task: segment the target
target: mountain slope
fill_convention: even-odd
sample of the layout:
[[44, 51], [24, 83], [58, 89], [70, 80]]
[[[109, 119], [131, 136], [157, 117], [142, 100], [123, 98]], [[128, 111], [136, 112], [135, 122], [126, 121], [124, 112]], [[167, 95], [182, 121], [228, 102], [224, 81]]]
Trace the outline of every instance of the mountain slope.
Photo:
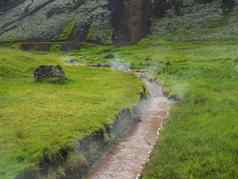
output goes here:
[[0, 25], [0, 42], [7, 41], [73, 41], [76, 43], [87, 40], [103, 43], [110, 43], [114, 41], [118, 43], [134, 42], [139, 40], [147, 34], [149, 30], [149, 25], [151, 1], [141, 0], [122, 0], [66, 0], [22, 0], [14, 1], [8, 0], [0, 5]]

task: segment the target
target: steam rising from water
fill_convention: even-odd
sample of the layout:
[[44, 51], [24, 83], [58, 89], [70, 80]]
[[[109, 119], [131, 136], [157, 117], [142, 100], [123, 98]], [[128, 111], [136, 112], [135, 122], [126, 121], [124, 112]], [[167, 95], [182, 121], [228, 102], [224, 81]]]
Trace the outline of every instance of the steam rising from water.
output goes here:
[[[178, 97], [178, 99], [184, 99], [185, 96], [188, 92], [189, 88], [189, 84], [181, 81], [175, 81], [177, 80], [173, 81], [170, 87], [171, 87], [172, 91], [173, 94], [171, 95]], [[157, 76], [158, 78], [159, 73], [163, 73], [165, 69], [166, 71], [167, 69], [167, 68], [165, 64], [159, 63], [154, 63], [152, 64], [146, 68], [145, 75], [146, 76], [150, 79], [152, 79], [156, 80]]]
[[185, 96], [188, 92], [189, 88], [189, 84], [187, 83], [177, 82], [173, 82], [172, 87], [171, 87], [173, 91], [174, 95], [175, 95], [180, 99], [184, 99]]
[[127, 62], [126, 64], [124, 60], [120, 58], [116, 55], [111, 61], [111, 68], [113, 68], [113, 69], [125, 72], [129, 72], [130, 70], [130, 66]]
[[[144, 72], [141, 73], [141, 77], [147, 87], [148, 93], [149, 91], [149, 96], [148, 96], [140, 101], [140, 103], [135, 109], [134, 113], [134, 117], [139, 119], [145, 117], [145, 119], [148, 115], [152, 112], [148, 110], [148, 106], [153, 103], [154, 100], [158, 100], [158, 99], [162, 100], [167, 101], [167, 98], [164, 97], [163, 91], [160, 85], [155, 81], [154, 80], [158, 75], [159, 72], [163, 70], [164, 67], [163, 64], [157, 63], [153, 63], [146, 68]], [[112, 59], [111, 60], [111, 68], [117, 70], [125, 72], [129, 72], [131, 71], [130, 66], [130, 64], [125, 62], [125, 60], [124, 60], [117, 55], [114, 54], [114, 58]], [[182, 92], [183, 91], [179, 90], [183, 88], [176, 87], [176, 92], [177, 90], [179, 94], [182, 94]]]
[[157, 76], [159, 71], [161, 71], [162, 67], [160, 63], [154, 63], [152, 64], [145, 69], [145, 76], [147, 76], [147, 78], [151, 79], [155, 79]]

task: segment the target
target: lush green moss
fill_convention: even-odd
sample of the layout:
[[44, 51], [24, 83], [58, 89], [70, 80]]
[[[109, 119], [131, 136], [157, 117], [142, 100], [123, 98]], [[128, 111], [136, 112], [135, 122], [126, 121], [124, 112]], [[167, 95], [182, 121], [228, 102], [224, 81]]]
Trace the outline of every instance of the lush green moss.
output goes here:
[[73, 17], [72, 19], [68, 21], [68, 24], [67, 22], [63, 30], [60, 35], [58, 40], [69, 40], [69, 39], [73, 34], [75, 29], [76, 23], [75, 19]]

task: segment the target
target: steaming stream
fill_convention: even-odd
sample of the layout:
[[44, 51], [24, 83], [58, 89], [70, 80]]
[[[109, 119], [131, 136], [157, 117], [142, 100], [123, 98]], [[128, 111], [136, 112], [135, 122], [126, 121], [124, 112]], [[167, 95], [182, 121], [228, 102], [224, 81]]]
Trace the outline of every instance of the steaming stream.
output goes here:
[[159, 137], [159, 132], [162, 127], [164, 120], [168, 117], [169, 111], [169, 104], [168, 100], [164, 95], [160, 86], [156, 82], [148, 80], [146, 78], [142, 78], [150, 94], [150, 98], [146, 101], [144, 107], [141, 111], [142, 115], [141, 120], [131, 131], [128, 135], [121, 140], [112, 150], [105, 155], [101, 161], [99, 161], [93, 169], [88, 178], [89, 179], [134, 179], [139, 178], [143, 170], [144, 166], [148, 160], [153, 149]]

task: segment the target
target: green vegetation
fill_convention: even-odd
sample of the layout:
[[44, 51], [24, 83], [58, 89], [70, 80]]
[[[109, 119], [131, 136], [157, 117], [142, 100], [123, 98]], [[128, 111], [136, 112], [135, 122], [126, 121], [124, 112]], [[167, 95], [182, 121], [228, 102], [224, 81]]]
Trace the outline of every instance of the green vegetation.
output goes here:
[[73, 18], [67, 23], [66, 23], [65, 27], [60, 35], [59, 40], [69, 40], [69, 39], [74, 32], [76, 24], [76, 22], [74, 18]]
[[[238, 142], [237, 138], [238, 132], [237, 118], [238, 114], [238, 62], [238, 55], [237, 51], [238, 43], [232, 42], [223, 42], [216, 41], [200, 43], [196, 42], [184, 43], [166, 44], [166, 48], [171, 50], [166, 60], [169, 60], [170, 64], [167, 71], [159, 75], [159, 77], [170, 92], [170, 94], [176, 95], [182, 100], [173, 107], [170, 118], [165, 128], [161, 134], [160, 142], [157, 146], [152, 156], [152, 160], [148, 165], [145, 171], [145, 179], [158, 178], [218, 178], [236, 178], [238, 175], [237, 169], [238, 165]], [[162, 55], [161, 59], [165, 58]]]
[[[0, 165], [0, 178], [9, 179], [24, 169], [36, 165], [46, 151], [48, 155], [53, 154], [65, 147], [71, 147], [74, 141], [87, 135], [111, 122], [115, 114], [122, 108], [134, 104], [138, 99], [138, 93], [142, 84], [135, 77], [107, 69], [92, 69], [82, 66], [86, 64], [109, 63], [117, 61], [130, 64], [132, 69], [143, 69], [153, 78], [160, 81], [169, 97], [174, 97], [179, 100], [172, 106], [171, 115], [165, 127], [161, 132], [160, 140], [153, 152], [152, 158], [146, 167], [144, 173], [144, 179], [171, 179], [198, 178], [202, 179], [227, 178], [238, 178], [238, 126], [237, 122], [238, 110], [238, 69], [237, 10], [228, 15], [221, 16], [213, 15], [203, 16], [204, 11], [194, 16], [178, 16], [160, 19], [153, 27], [153, 35], [139, 43], [128, 47], [114, 48], [110, 46], [96, 46], [89, 44], [84, 44], [84, 48], [66, 54], [53, 54], [29, 53], [6, 49], [0, 49]], [[35, 67], [41, 64], [60, 64], [66, 69], [66, 73], [70, 80], [64, 85], [33, 82], [31, 74]], [[61, 36], [63, 40], [69, 36], [73, 28], [73, 22], [70, 22]], [[81, 66], [72, 66], [62, 64], [70, 58], [76, 58]], [[59, 51], [60, 47], [56, 45], [51, 51]], [[94, 29], [90, 35], [95, 36]], [[69, 161], [75, 161], [73, 156]], [[83, 156], [80, 156], [84, 164]], [[204, 18], [195, 18], [199, 16]]]
[[228, 41], [224, 42], [220, 41], [198, 42], [176, 42], [156, 41], [156, 37], [152, 37], [153, 41], [149, 39], [133, 47], [122, 48], [117, 51], [124, 59], [132, 63], [136, 68], [146, 68], [153, 76], [161, 81], [169, 95], [172, 96], [176, 95], [181, 101], [174, 105], [171, 112], [171, 116], [166, 126], [162, 131], [160, 141], [153, 153], [152, 161], [146, 166], [144, 179], [193, 178], [236, 178], [238, 175], [237, 169], [238, 165], [238, 157], [237, 153], [238, 149], [238, 127], [237, 122], [238, 110], [238, 54], [237, 50], [238, 46], [237, 42]]
[[[12, 49], [0, 48], [0, 179], [11, 179], [24, 169], [36, 166], [39, 161], [45, 155], [51, 156], [58, 152], [59, 150], [72, 147], [75, 141], [94, 132], [100, 128], [104, 128], [106, 124], [112, 123], [115, 116], [123, 107], [130, 107], [138, 101], [140, 91], [142, 87], [142, 83], [135, 76], [108, 69], [95, 69], [82, 66], [65, 65], [63, 62], [69, 57], [56, 54], [35, 53], [24, 52]], [[64, 68], [69, 81], [65, 84], [38, 83], [33, 80], [32, 73], [35, 68], [42, 64], [60, 64]]]
[[87, 40], [89, 41], [102, 43], [102, 42], [106, 44], [111, 44], [112, 42], [112, 30], [113, 32], [111, 25], [112, 24], [106, 24], [108, 23], [102, 24], [92, 23], [90, 26], [89, 31], [87, 35]]
[[213, 9], [215, 11], [211, 11], [211, 9], [199, 6], [193, 5], [193, 11], [188, 7], [187, 11], [184, 15], [180, 16], [166, 17], [158, 19], [154, 19], [153, 28], [152, 27], [153, 34], [157, 34], [161, 37], [171, 40], [180, 41], [189, 41], [193, 40], [196, 41], [219, 40], [232, 40], [237, 39], [238, 31], [238, 24], [237, 20], [238, 13], [237, 9], [228, 13], [221, 13], [217, 7]]
[[110, 62], [110, 60], [104, 59], [105, 54], [113, 54], [125, 62], [128, 62], [133, 68], [140, 69], [144, 69], [154, 78], [158, 79], [163, 85], [169, 96], [176, 96], [180, 101], [173, 105], [171, 112], [171, 116], [168, 121], [166, 127], [162, 130], [160, 140], [153, 153], [151, 162], [146, 167], [144, 174], [144, 179], [199, 178], [203, 179], [206, 178], [237, 178], [238, 174], [237, 167], [238, 169], [238, 126], [237, 122], [238, 110], [238, 42], [234, 41], [209, 41], [171, 42], [161, 39], [156, 36], [152, 36], [137, 44], [132, 46], [113, 49], [109, 47], [97, 47], [89, 49], [83, 49], [81, 53], [88, 56], [89, 62]]

